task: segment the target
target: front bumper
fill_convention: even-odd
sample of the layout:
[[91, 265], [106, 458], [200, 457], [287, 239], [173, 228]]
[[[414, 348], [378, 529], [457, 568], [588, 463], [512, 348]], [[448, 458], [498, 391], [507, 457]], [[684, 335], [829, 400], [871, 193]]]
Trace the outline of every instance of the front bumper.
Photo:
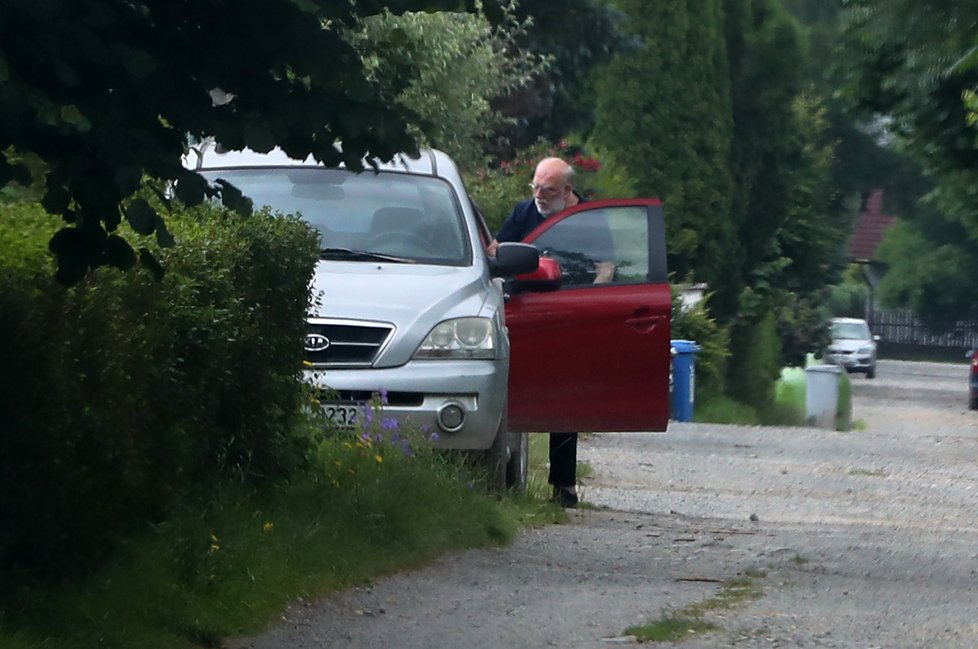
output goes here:
[[[437, 447], [459, 449], [486, 449], [491, 446], [505, 411], [507, 394], [508, 364], [498, 361], [460, 361], [437, 360], [433, 361], [412, 361], [403, 366], [381, 369], [325, 369], [309, 368], [304, 371], [305, 380], [319, 390], [337, 393], [337, 401], [365, 403], [373, 393], [384, 392], [389, 402], [383, 406], [383, 416], [396, 418], [402, 425], [416, 425], [429, 432], [438, 432]], [[462, 424], [454, 429], [445, 427], [445, 408], [460, 408], [464, 414]]]
[[865, 372], [871, 369], [875, 363], [873, 355], [853, 353], [837, 353], [829, 353], [825, 356], [827, 362], [836, 364], [849, 372]]

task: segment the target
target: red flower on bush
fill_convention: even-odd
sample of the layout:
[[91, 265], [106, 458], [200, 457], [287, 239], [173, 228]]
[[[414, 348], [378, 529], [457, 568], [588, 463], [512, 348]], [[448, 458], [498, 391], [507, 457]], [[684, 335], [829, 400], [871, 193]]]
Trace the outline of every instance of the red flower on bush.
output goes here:
[[601, 167], [601, 163], [596, 158], [588, 156], [584, 156], [579, 153], [574, 155], [571, 162], [579, 169], [584, 172], [597, 172]]

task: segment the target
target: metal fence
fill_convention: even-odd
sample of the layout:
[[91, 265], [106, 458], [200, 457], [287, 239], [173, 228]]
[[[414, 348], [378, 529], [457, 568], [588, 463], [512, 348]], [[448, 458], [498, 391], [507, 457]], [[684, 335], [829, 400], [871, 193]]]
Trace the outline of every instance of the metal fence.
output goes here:
[[911, 311], [899, 310], [873, 310], [870, 314], [869, 325], [873, 334], [879, 335], [883, 342], [924, 346], [968, 348], [978, 347], [978, 321], [958, 321], [949, 331], [941, 333], [930, 333], [918, 320]]

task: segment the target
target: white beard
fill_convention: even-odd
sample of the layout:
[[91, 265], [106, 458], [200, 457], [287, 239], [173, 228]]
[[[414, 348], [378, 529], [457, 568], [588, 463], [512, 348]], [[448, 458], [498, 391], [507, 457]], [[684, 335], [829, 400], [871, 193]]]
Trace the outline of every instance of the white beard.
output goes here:
[[535, 205], [542, 216], [548, 217], [561, 211], [566, 207], [566, 199], [562, 197], [556, 198], [546, 200], [542, 200], [539, 198], [535, 198]]

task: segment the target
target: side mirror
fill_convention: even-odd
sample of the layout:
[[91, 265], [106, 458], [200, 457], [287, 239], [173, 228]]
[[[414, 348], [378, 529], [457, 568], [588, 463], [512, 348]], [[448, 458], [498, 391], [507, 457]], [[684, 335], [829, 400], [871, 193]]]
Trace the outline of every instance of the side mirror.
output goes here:
[[530, 273], [537, 270], [540, 259], [539, 252], [535, 247], [528, 244], [512, 242], [499, 243], [495, 258], [489, 257], [491, 275], [498, 277], [509, 277], [526, 273]]
[[561, 267], [555, 259], [548, 257], [540, 257], [538, 268], [532, 272], [519, 275], [513, 279], [510, 285], [511, 291], [515, 293], [522, 292], [549, 292], [559, 290], [563, 280]]

